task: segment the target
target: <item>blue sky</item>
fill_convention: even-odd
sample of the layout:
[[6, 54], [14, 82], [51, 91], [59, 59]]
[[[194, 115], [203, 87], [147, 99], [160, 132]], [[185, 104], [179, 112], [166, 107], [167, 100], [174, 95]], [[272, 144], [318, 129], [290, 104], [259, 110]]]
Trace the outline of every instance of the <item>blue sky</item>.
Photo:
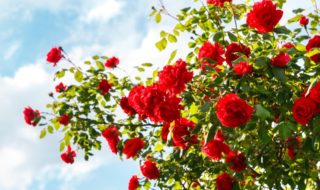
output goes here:
[[[52, 74], [57, 70], [45, 62], [45, 55], [50, 48], [57, 45], [63, 46], [74, 62], [80, 62], [95, 54], [116, 55], [121, 59], [120, 67], [131, 73], [134, 66], [144, 62], [151, 62], [160, 67], [166, 63], [170, 51], [179, 47], [179, 55], [183, 56], [188, 52], [185, 43], [188, 38], [183, 38], [180, 42], [166, 51], [159, 53], [153, 45], [159, 38], [159, 32], [163, 29], [168, 31], [174, 24], [172, 19], [164, 17], [164, 23], [157, 25], [148, 16], [152, 5], [158, 6], [157, 0], [50, 0], [0, 0], [0, 43], [0, 145], [0, 190], [71, 190], [75, 189], [80, 190], [95, 189], [108, 190], [127, 189], [127, 183], [131, 175], [139, 174], [138, 163], [129, 160], [121, 161], [115, 155], [111, 154], [106, 144], [104, 144], [102, 151], [97, 153], [88, 163], [79, 155], [74, 165], [66, 165], [60, 160], [59, 145], [60, 134], [48, 136], [43, 141], [38, 138], [40, 127], [34, 128], [25, 125], [23, 121], [22, 110], [27, 105], [43, 110], [45, 103], [49, 101], [47, 94], [55, 85], [52, 81]], [[174, 13], [180, 8], [192, 5], [193, 0], [165, 0], [169, 10]], [[293, 7], [298, 5], [299, 0], [288, 0], [289, 3], [284, 9], [288, 18]], [[312, 8], [311, 4], [304, 4], [308, 9]]]

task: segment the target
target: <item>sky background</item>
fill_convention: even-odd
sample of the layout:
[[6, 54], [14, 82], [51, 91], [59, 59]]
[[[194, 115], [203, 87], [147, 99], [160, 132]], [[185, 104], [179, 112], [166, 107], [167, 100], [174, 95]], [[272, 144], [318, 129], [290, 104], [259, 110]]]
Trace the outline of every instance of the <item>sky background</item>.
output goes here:
[[[111, 153], [106, 143], [104, 142], [102, 150], [86, 163], [80, 155], [73, 165], [66, 165], [60, 159], [59, 145], [60, 135], [48, 135], [43, 141], [38, 138], [41, 127], [33, 128], [24, 124], [22, 111], [25, 106], [29, 106], [42, 110], [49, 99], [47, 95], [57, 83], [52, 82], [52, 75], [57, 69], [46, 63], [46, 53], [54, 46], [62, 46], [74, 62], [80, 62], [96, 54], [101, 55], [116, 56], [120, 58], [120, 68], [124, 69], [131, 73], [133, 66], [146, 62], [152, 62], [158, 67], [162, 67], [167, 61], [171, 51], [179, 47], [178, 55], [183, 57], [187, 52], [186, 37], [182, 37], [182, 41], [160, 54], [153, 44], [159, 40], [159, 31], [164, 30], [168, 31], [176, 23], [168, 17], [164, 17], [162, 23], [158, 25], [148, 17], [152, 5], [159, 6], [157, 0], [4, 0], [0, 0], [0, 139], [0, 190], [85, 190], [89, 189], [110, 190], [126, 190], [130, 176], [139, 173], [139, 164], [130, 160], [121, 161]], [[181, 8], [194, 5], [193, 0], [164, 0], [170, 12], [174, 14]], [[288, 4], [284, 7], [285, 15], [282, 21], [291, 16], [291, 9], [301, 6], [311, 11], [312, 7], [310, 3], [301, 4], [301, 0], [287, 0]]]

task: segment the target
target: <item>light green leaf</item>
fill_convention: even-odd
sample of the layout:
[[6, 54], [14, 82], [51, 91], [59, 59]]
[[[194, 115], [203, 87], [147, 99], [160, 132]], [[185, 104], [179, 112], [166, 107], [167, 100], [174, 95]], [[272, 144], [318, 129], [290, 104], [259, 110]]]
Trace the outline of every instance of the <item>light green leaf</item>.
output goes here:
[[74, 75], [75, 80], [78, 82], [82, 82], [83, 78], [83, 75], [81, 71], [77, 70]]
[[42, 129], [42, 132], [41, 130], [39, 138], [42, 139], [46, 136], [46, 129]]

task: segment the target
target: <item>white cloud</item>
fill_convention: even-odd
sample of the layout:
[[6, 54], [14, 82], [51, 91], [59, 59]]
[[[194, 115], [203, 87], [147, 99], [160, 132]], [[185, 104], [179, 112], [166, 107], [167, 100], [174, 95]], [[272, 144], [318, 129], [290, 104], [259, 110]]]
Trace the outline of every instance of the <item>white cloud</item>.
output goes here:
[[120, 13], [121, 8], [123, 7], [123, 3], [119, 1], [113, 0], [109, 0], [102, 3], [100, 3], [88, 10], [84, 17], [81, 17], [81, 19], [87, 22], [97, 21], [102, 22], [106, 22], [113, 17]]

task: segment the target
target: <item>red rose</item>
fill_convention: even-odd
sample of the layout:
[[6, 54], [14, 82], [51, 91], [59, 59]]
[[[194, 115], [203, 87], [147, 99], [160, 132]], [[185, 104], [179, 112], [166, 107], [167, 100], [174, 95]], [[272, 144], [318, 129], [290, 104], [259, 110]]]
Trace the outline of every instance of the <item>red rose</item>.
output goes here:
[[226, 163], [230, 164], [229, 167], [230, 169], [234, 171], [239, 172], [243, 171], [246, 168], [247, 164], [246, 166], [245, 155], [244, 157], [243, 153], [239, 153], [235, 150], [236, 151], [230, 151], [227, 156], [226, 159]]
[[301, 137], [295, 136], [297, 137], [290, 137], [286, 140], [287, 146], [287, 150], [288, 156], [292, 159], [294, 159], [296, 155], [297, 150], [301, 148], [302, 144], [302, 142], [300, 138]]
[[115, 68], [119, 63], [119, 59], [116, 57], [112, 57], [110, 58], [105, 62], [105, 66], [108, 68]]
[[281, 47], [288, 49], [294, 48], [295, 47], [294, 44], [290, 43], [286, 43]]
[[55, 88], [56, 92], [59, 93], [60, 93], [66, 90], [67, 88], [62, 82], [58, 84]]
[[68, 114], [65, 114], [59, 117], [59, 123], [63, 125], [68, 125], [70, 120], [70, 118]]
[[160, 173], [155, 163], [149, 160], [145, 161], [143, 165], [140, 166], [140, 169], [143, 175], [148, 179], [157, 179], [160, 175]]
[[206, 66], [209, 67], [213, 68], [219, 65], [223, 64], [224, 59], [222, 56], [224, 53], [224, 48], [218, 43], [212, 44], [208, 41], [204, 43], [200, 49], [199, 48], [198, 58], [201, 64], [201, 69], [202, 71], [206, 71]]
[[116, 153], [118, 152], [117, 145], [120, 140], [119, 137], [119, 133], [118, 129], [114, 126], [112, 126], [107, 128], [103, 131], [102, 135], [107, 141], [109, 146], [111, 150], [114, 154], [118, 154]]
[[25, 121], [28, 125], [36, 126], [39, 122], [41, 118], [39, 110], [34, 110], [30, 107], [26, 107], [23, 112]]
[[143, 140], [139, 138], [132, 138], [134, 139], [130, 139], [126, 141], [124, 145], [123, 152], [126, 156], [127, 160], [128, 159], [132, 157], [135, 157], [138, 153], [140, 150], [144, 148], [145, 144]]
[[233, 69], [235, 74], [241, 77], [243, 77], [243, 76], [251, 73], [253, 69], [252, 65], [250, 65], [246, 62], [241, 62], [237, 63], [236, 65], [234, 65]]
[[306, 27], [308, 25], [309, 21], [309, 20], [306, 16], [302, 16], [299, 21], [300, 25]]
[[130, 116], [132, 116], [136, 114], [136, 113], [135, 109], [130, 106], [128, 100], [128, 98], [126, 97], [122, 97], [120, 101], [120, 106], [124, 112]]
[[240, 98], [239, 98], [237, 94], [232, 94], [232, 93], [226, 95], [219, 99], [216, 105], [216, 114], [219, 120], [223, 126], [232, 128], [239, 127], [239, 126], [244, 124], [251, 119], [252, 111], [253, 113], [253, 108]]
[[141, 117], [145, 115], [149, 117], [151, 121], [156, 122], [154, 123], [161, 122], [170, 122], [179, 118], [180, 118], [180, 110], [184, 108], [180, 105], [181, 99], [174, 95], [163, 92], [157, 83], [153, 85], [146, 87], [139, 85], [134, 87], [130, 92], [128, 97], [129, 105], [133, 107]]
[[230, 152], [230, 149], [228, 145], [223, 142], [224, 141], [224, 137], [221, 131], [222, 130], [218, 130], [215, 135], [213, 139], [212, 139], [208, 142], [202, 147], [202, 152], [203, 152], [210, 158], [214, 160], [220, 160], [222, 156], [222, 153], [227, 154]]
[[198, 142], [197, 137], [196, 135], [191, 135], [192, 130], [194, 129], [195, 125], [193, 122], [188, 120], [184, 118], [179, 118], [181, 119], [176, 120], [172, 129], [172, 137], [174, 146], [180, 147], [184, 149], [188, 148], [191, 144], [195, 144]]
[[209, 4], [217, 6], [223, 7], [225, 2], [232, 2], [232, 0], [207, 0], [207, 4]]
[[162, 128], [161, 133], [162, 140], [165, 142], [167, 141], [170, 128], [170, 123], [165, 123]]
[[[314, 37], [309, 40], [306, 46], [307, 53], [308, 52], [309, 52], [314, 48], [320, 48], [320, 37], [319, 35], [315, 35]], [[320, 62], [320, 53], [316, 54], [312, 56], [311, 57], [310, 59], [315, 62]]]
[[283, 16], [283, 11], [281, 10], [276, 10], [276, 5], [271, 2], [273, 1], [269, 0], [261, 0], [263, 1], [254, 3], [253, 8], [247, 15], [247, 19], [246, 21], [248, 26], [252, 28], [255, 28], [259, 33], [263, 33], [272, 32], [274, 28]]
[[70, 145], [68, 145], [68, 147], [66, 151], [67, 152], [65, 152], [61, 154], [61, 158], [65, 163], [69, 164], [73, 164], [74, 162], [74, 157], [76, 157], [76, 155], [75, 151], [72, 150]]
[[229, 65], [231, 68], [232, 66], [232, 62], [239, 58], [239, 57], [240, 56], [235, 53], [240, 53], [246, 55], [244, 56], [249, 57], [251, 53], [250, 48], [249, 48], [244, 45], [240, 43], [232, 43], [228, 45], [226, 49], [227, 49], [225, 53], [226, 61]]
[[56, 66], [56, 65], [61, 59], [62, 58], [63, 58], [62, 52], [62, 48], [60, 47], [55, 47], [51, 49], [47, 54], [47, 61], [54, 64], [52, 65], [55, 66]]
[[279, 67], [283, 67], [287, 65], [291, 60], [291, 59], [290, 55], [284, 52], [280, 52], [278, 55], [272, 58], [271, 63], [274, 66]]
[[161, 89], [171, 92], [175, 94], [178, 94], [185, 90], [185, 84], [191, 81], [193, 76], [193, 72], [188, 72], [186, 63], [183, 60], [179, 59], [176, 63], [175, 65], [168, 65], [164, 67], [162, 71], [160, 71], [158, 76], [159, 78], [159, 84], [161, 88]]
[[303, 125], [306, 125], [313, 117], [317, 110], [317, 106], [315, 102], [311, 99], [307, 97], [301, 97], [296, 100], [295, 101], [292, 110], [295, 121]]
[[99, 83], [97, 88], [104, 97], [107, 93], [108, 94], [109, 91], [112, 87], [113, 86], [109, 83], [108, 82], [106, 79], [102, 79]]
[[320, 82], [317, 82], [314, 87], [310, 90], [310, 94], [309, 94], [311, 99], [316, 102], [319, 103], [320, 103]]
[[182, 108], [184, 107], [180, 105], [181, 100], [182, 99], [175, 96], [167, 96], [163, 99], [164, 100], [154, 107], [153, 115], [149, 115], [150, 119], [155, 122], [171, 122], [179, 118], [180, 118], [180, 110], [184, 109]]
[[135, 175], [131, 177], [129, 182], [128, 189], [129, 190], [136, 190], [137, 189], [139, 184], [138, 177]]
[[223, 173], [218, 176], [216, 180], [216, 184], [217, 190], [232, 190], [233, 188], [233, 184], [234, 180], [229, 174], [225, 173]]

